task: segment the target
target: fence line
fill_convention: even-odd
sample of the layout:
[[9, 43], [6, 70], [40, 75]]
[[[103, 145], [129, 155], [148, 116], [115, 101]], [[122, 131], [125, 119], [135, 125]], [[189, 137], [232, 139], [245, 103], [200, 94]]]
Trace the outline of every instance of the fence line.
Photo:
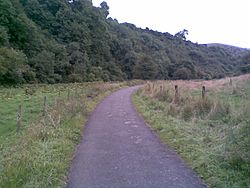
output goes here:
[[[20, 132], [21, 129], [23, 124], [22, 121], [23, 121], [24, 109], [22, 105], [20, 104], [18, 107], [16, 121], [16, 131], [19, 132]], [[48, 115], [48, 110], [49, 106], [48, 102], [48, 98], [49, 97], [45, 96], [43, 98], [43, 103], [41, 111], [42, 115], [44, 119], [44, 124], [46, 124], [47, 120], [51, 120], [52, 117], [48, 117], [51, 115]], [[55, 96], [54, 101], [54, 106], [57, 107], [58, 105], [58, 100], [60, 103], [61, 95], [61, 91], [59, 91], [58, 94], [58, 96]], [[70, 89], [68, 89], [67, 94], [67, 99], [68, 101], [71, 97]], [[57, 123], [56, 121], [56, 125], [58, 123], [60, 124], [61, 122], [61, 118], [59, 114], [59, 118]], [[75, 99], [78, 95], [78, 91], [76, 88], [75, 93]], [[55, 124], [54, 120], [53, 123], [54, 124]]]
[[202, 99], [204, 100], [206, 96], [206, 87], [204, 86], [202, 86]]

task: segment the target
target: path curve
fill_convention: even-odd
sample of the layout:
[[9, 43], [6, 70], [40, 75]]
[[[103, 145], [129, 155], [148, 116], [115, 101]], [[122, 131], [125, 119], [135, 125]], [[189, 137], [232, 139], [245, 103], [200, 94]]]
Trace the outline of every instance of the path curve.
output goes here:
[[137, 113], [132, 103], [131, 97], [133, 92], [139, 87], [137, 86], [120, 90], [109, 96], [99, 104], [89, 119], [84, 132], [83, 138], [76, 152], [70, 171], [68, 182], [66, 188], [202, 188], [206, 187], [191, 169], [187, 167], [177, 154], [162, 144], [146, 125], [143, 119]]

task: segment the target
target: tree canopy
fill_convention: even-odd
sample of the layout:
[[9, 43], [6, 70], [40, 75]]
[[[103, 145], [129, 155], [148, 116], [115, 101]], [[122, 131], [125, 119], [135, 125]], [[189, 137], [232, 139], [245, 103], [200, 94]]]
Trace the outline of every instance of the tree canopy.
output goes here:
[[168, 33], [162, 33], [146, 29], [137, 28], [135, 25], [127, 23], [120, 24], [116, 19], [108, 18], [109, 12], [109, 5], [105, 2], [101, 3], [99, 8], [93, 6], [91, 0], [0, 0], [0, 84], [46, 83], [96, 81], [101, 80], [105, 81], [135, 79], [190, 79], [203, 78], [208, 79], [243, 73], [249, 71], [249, 56], [246, 50], [237, 50], [237, 56], [230, 49], [217, 46], [199, 45], [186, 40], [187, 30], [180, 31], [174, 36]]

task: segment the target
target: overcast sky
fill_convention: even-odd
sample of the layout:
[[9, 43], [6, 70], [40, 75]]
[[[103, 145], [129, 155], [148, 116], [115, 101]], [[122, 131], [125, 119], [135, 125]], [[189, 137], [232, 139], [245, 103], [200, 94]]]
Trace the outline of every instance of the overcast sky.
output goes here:
[[[110, 8], [110, 17], [115, 18], [121, 23], [126, 22], [132, 23], [139, 27], [144, 28], [148, 27], [148, 28], [162, 32], [167, 32], [174, 34], [186, 28], [189, 32], [187, 39], [193, 42], [204, 43], [220, 43], [233, 45], [248, 48], [250, 48], [250, 0], [106, 0]], [[92, 0], [94, 5], [98, 7], [103, 0]]]

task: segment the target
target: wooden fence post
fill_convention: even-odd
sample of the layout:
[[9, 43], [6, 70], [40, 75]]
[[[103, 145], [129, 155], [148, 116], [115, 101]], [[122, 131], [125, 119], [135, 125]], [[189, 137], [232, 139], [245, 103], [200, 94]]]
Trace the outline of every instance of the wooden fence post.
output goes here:
[[205, 99], [206, 93], [206, 87], [204, 85], [202, 88], [202, 99]]
[[43, 116], [46, 116], [47, 110], [47, 96], [44, 97], [43, 110]]
[[21, 128], [22, 120], [22, 105], [19, 105], [17, 115], [17, 132], [19, 132]]
[[178, 103], [179, 101], [179, 92], [178, 85], [175, 85], [175, 90], [174, 103]]

